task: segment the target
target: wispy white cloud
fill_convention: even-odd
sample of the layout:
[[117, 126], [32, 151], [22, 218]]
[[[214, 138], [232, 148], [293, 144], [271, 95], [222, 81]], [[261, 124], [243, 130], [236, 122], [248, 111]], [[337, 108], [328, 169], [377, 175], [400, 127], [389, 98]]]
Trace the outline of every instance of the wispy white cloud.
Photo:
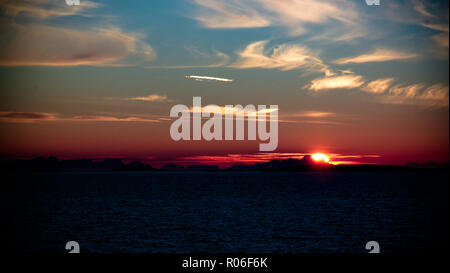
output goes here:
[[343, 75], [339, 76], [325, 77], [314, 80], [304, 88], [314, 91], [318, 91], [336, 89], [351, 89], [358, 88], [362, 91], [370, 93], [377, 102], [388, 104], [403, 104], [437, 108], [442, 107], [448, 107], [449, 103], [449, 86], [441, 83], [437, 83], [432, 85], [428, 85], [424, 83], [418, 83], [406, 85], [404, 84], [395, 84], [395, 78], [384, 78], [371, 81], [366, 81], [362, 76], [356, 75]]
[[415, 0], [414, 2], [413, 0], [413, 7], [417, 12], [426, 17], [428, 17], [435, 18], [436, 16], [432, 14], [428, 11], [426, 7], [423, 3], [423, 2], [419, 0]]
[[444, 84], [439, 83], [431, 86], [430, 86], [423, 91], [419, 97], [423, 100], [427, 100], [436, 102], [436, 104], [444, 106], [448, 106], [449, 102], [449, 86], [445, 86]]
[[170, 101], [167, 96], [163, 95], [154, 94], [150, 94], [150, 95], [138, 97], [126, 98], [126, 100], [139, 101], [156, 102], [168, 102]]
[[364, 24], [360, 23], [356, 23], [352, 24], [333, 24], [327, 25], [326, 30], [320, 33], [318, 33], [309, 38], [308, 41], [320, 41], [325, 42], [329, 41], [334, 42], [350, 42], [353, 40], [367, 36], [369, 32]]
[[389, 88], [394, 81], [396, 79], [392, 78], [383, 78], [385, 79], [380, 79], [372, 81], [368, 83], [361, 89], [366, 92], [378, 94], [383, 93]]
[[438, 24], [426, 23], [422, 23], [422, 27], [423, 26], [430, 29], [441, 32], [431, 37], [437, 44], [438, 46], [446, 48], [448, 52], [449, 44], [449, 25], [447, 24]]
[[278, 69], [285, 71], [300, 68], [306, 68], [311, 71], [320, 72], [327, 74], [331, 73], [330, 69], [317, 57], [315, 56], [316, 54], [306, 47], [298, 45], [284, 44], [271, 48], [265, 48], [269, 41], [258, 41], [248, 45], [242, 52], [238, 53], [238, 57], [236, 61], [229, 66], [231, 67], [241, 69], [255, 68]]
[[398, 85], [394, 86], [381, 96], [377, 98], [380, 102], [390, 104], [398, 104], [415, 105], [427, 107], [448, 107], [449, 103], [449, 87], [444, 85], [440, 83], [428, 86], [422, 83], [418, 84], [406, 85]]
[[388, 7], [382, 18], [378, 19], [388, 20], [396, 23], [421, 26], [441, 33], [429, 35], [431, 41], [429, 51], [433, 55], [440, 57], [448, 58], [448, 37], [449, 27], [448, 29], [449, 21], [448, 4], [444, 1], [433, 1], [412, 0], [401, 5], [392, 1], [385, 3]]
[[449, 44], [449, 27], [448, 23], [446, 24], [437, 24], [423, 23], [422, 26], [439, 32], [439, 33], [432, 36], [431, 35], [431, 40], [434, 41], [437, 50], [434, 51], [440, 55], [446, 57], [448, 57]]
[[274, 25], [280, 25], [288, 28], [290, 33], [294, 35], [299, 35], [307, 32], [306, 28], [308, 24], [320, 24], [332, 22], [335, 24], [347, 24], [354, 25], [359, 19], [359, 13], [357, 12], [356, 5], [350, 1], [344, 0], [331, 1], [325, 0], [290, 0], [286, 1], [266, 0], [260, 0], [259, 3], [267, 13], [274, 14], [274, 19], [272, 19]]
[[419, 55], [415, 54], [407, 53], [399, 51], [386, 49], [376, 49], [374, 52], [357, 56], [351, 57], [342, 58], [334, 61], [334, 63], [339, 64], [359, 63], [382, 62], [397, 60], [403, 60], [415, 58]]
[[441, 56], [444, 57], [448, 58], [449, 48], [449, 33], [447, 32], [448, 33], [443, 33], [437, 34], [431, 37], [432, 39], [435, 43], [437, 47], [436, 53]]
[[216, 77], [205, 76], [193, 75], [189, 75], [185, 77], [188, 79], [192, 79], [198, 81], [208, 81], [225, 82], [233, 82], [233, 79], [222, 78]]
[[246, 28], [265, 27], [270, 25], [271, 21], [258, 11], [252, 8], [251, 1], [245, 2], [233, 0], [226, 1], [206, 0], [194, 0], [194, 3], [201, 7], [199, 14], [194, 18], [202, 23], [206, 28]]
[[342, 75], [338, 76], [329, 76], [312, 80], [312, 82], [304, 87], [312, 91], [318, 91], [336, 89], [350, 89], [357, 88], [363, 85], [364, 83], [363, 77], [358, 75]]
[[360, 89], [373, 94], [376, 101], [389, 104], [404, 104], [431, 107], [448, 107], [449, 101], [449, 87], [441, 83], [430, 85], [423, 83], [418, 83], [406, 85], [402, 84], [394, 84], [395, 80], [394, 78], [385, 78], [368, 82]]
[[342, 123], [337, 121], [338, 115], [337, 113], [331, 112], [319, 111], [311, 110], [309, 111], [302, 111], [294, 113], [281, 113], [280, 118], [285, 122], [295, 123], [299, 123], [313, 125], [337, 125]]
[[293, 114], [293, 116], [298, 117], [319, 118], [330, 117], [331, 117], [336, 115], [337, 114], [332, 112], [316, 111], [304, 111], [302, 112], [301, 112]]
[[355, 3], [347, 0], [289, 0], [285, 1], [265, 0], [250, 0], [246, 1], [232, 0], [193, 0], [193, 3], [197, 5], [198, 9], [197, 14], [194, 18], [208, 28], [254, 28], [272, 26], [282, 26], [292, 35], [300, 35], [306, 33], [306, 24], [321, 24], [329, 22], [353, 25], [356, 27], [359, 20], [359, 15], [357, 11]]
[[438, 31], [447, 32], [449, 32], [449, 25], [443, 24], [439, 24], [425, 23], [420, 24], [424, 27]]

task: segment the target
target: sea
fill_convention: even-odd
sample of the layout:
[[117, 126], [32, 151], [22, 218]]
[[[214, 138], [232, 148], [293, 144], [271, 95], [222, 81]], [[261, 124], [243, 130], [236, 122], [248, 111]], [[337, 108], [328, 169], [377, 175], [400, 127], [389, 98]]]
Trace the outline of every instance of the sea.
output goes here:
[[367, 253], [366, 244], [370, 241], [376, 241], [382, 253], [425, 253], [447, 248], [448, 236], [448, 171], [441, 171], [403, 172], [190, 172], [65, 172], [7, 173], [2, 175], [1, 205], [5, 231], [2, 235], [2, 248], [17, 252], [58, 253], [66, 252], [65, 246], [68, 241], [76, 241], [83, 253]]

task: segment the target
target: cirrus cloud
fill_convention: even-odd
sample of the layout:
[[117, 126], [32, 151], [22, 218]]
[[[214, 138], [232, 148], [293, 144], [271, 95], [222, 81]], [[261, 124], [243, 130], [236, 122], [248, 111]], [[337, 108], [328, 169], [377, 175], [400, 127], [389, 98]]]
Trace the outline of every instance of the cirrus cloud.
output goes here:
[[229, 1], [203, 0], [194, 0], [194, 3], [201, 7], [200, 14], [195, 17], [195, 19], [202, 23], [206, 28], [246, 28], [265, 27], [270, 25], [271, 21], [258, 11], [249, 7], [249, 3], [242, 2], [234, 0]]
[[306, 88], [312, 91], [317, 91], [339, 89], [349, 89], [360, 88], [360, 90], [370, 93], [374, 96], [375, 101], [386, 104], [394, 104], [413, 105], [438, 108], [443, 107], [448, 107], [449, 103], [449, 86], [441, 83], [437, 83], [432, 85], [428, 85], [424, 83], [418, 83], [406, 85], [404, 84], [394, 84], [395, 80], [394, 78], [384, 78], [371, 81], [366, 81], [362, 76], [356, 75], [342, 75], [340, 76], [335, 76], [319, 78], [314, 80], [304, 88]]
[[274, 69], [279, 69], [283, 71], [291, 70], [301, 68], [306, 68], [312, 71], [319, 72], [323, 72], [326, 74], [332, 74], [330, 70], [319, 58], [315, 56], [316, 54], [306, 47], [304, 46], [292, 44], [282, 44], [272, 48], [266, 49], [268, 41], [258, 41], [247, 45], [245, 49], [239, 53], [236, 61], [229, 66], [229, 67], [241, 69], [257, 68]]
[[382, 62], [397, 60], [402, 60], [411, 59], [416, 57], [419, 55], [415, 54], [407, 53], [399, 51], [387, 49], [377, 49], [370, 53], [352, 57], [342, 58], [333, 62], [336, 64], [340, 64], [359, 63]]
[[363, 77], [358, 75], [341, 75], [339, 76], [335, 76], [319, 78], [314, 80], [305, 87], [308, 89], [314, 91], [318, 91], [336, 89], [348, 89], [357, 88], [363, 85], [364, 83]]
[[52, 120], [56, 120], [58, 119], [57, 115], [52, 113], [38, 112], [9, 112], [3, 111], [1, 112], [0, 113], [0, 121], [5, 122], [24, 122], [41, 121]]
[[98, 122], [149, 122], [153, 123], [158, 122], [165, 119], [163, 118], [152, 118], [136, 116], [116, 116], [94, 115], [81, 115], [69, 117], [62, 117], [58, 114], [42, 112], [8, 112], [4, 111], [0, 113], [0, 122], [13, 123], [28, 123], [50, 121], [50, 122], [59, 121], [75, 121]]
[[397, 85], [392, 87], [388, 91], [378, 98], [380, 102], [390, 104], [418, 105], [420, 106], [437, 108], [444, 107], [448, 107], [449, 103], [449, 87], [441, 83], [433, 84], [435, 85], [427, 86], [421, 82], [417, 84], [405, 85]]
[[374, 93], [378, 94], [383, 93], [387, 90], [394, 81], [396, 79], [392, 78], [383, 78], [385, 79], [380, 79], [370, 82], [365, 86], [362, 89], [362, 90], [370, 93]]
[[[235, 28], [258, 28], [272, 26], [280, 26], [286, 28], [291, 35], [300, 35], [307, 32], [306, 27], [307, 24], [320, 24], [332, 21], [335, 23], [350, 25], [357, 28], [359, 20], [359, 15], [356, 9], [356, 5], [350, 1], [344, 0], [288, 0], [284, 1], [268, 0], [250, 0], [246, 1], [234, 0], [191, 0], [198, 8], [196, 14], [193, 18], [201, 23], [204, 27], [228, 29]], [[351, 28], [346, 30], [352, 32]]]
[[170, 101], [167, 96], [163, 95], [153, 94], [150, 95], [138, 97], [126, 98], [126, 100], [139, 101], [156, 102], [168, 102]]

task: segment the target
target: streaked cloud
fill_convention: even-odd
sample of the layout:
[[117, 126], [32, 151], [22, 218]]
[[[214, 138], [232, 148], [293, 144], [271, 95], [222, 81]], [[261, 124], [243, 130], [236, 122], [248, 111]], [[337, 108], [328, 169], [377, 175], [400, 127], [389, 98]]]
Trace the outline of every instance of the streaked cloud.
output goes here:
[[449, 85], [445, 86], [444, 84], [438, 83], [427, 88], [420, 94], [419, 99], [431, 102], [431, 104], [435, 104], [439, 106], [448, 106], [449, 104]]
[[390, 104], [404, 104], [431, 107], [448, 107], [449, 101], [449, 87], [441, 83], [439, 83], [432, 85], [427, 85], [423, 83], [418, 83], [406, 85], [402, 84], [393, 84], [396, 80], [393, 78], [387, 78], [383, 79], [380, 79], [369, 82], [360, 89], [362, 90], [376, 95], [375, 99], [379, 102]]
[[437, 34], [431, 37], [431, 38], [435, 43], [437, 48], [435, 52], [438, 55], [445, 58], [448, 58], [449, 50], [449, 33], [448, 32], [444, 33]]
[[[391, 1], [386, 2], [387, 8], [383, 18], [378, 18], [384, 20], [388, 20], [392, 22], [408, 25], [414, 25], [424, 27], [441, 33], [434, 34], [428, 37], [431, 41], [428, 51], [433, 55], [440, 57], [448, 58], [448, 28], [449, 22], [448, 1], [433, 1], [411, 0], [401, 4]], [[422, 36], [419, 40], [423, 40]]]
[[388, 95], [392, 96], [401, 97], [415, 97], [417, 96], [419, 91], [424, 87], [424, 84], [414, 84], [405, 86], [397, 85], [388, 90]]
[[370, 93], [374, 93], [378, 94], [383, 93], [389, 88], [394, 81], [396, 79], [392, 78], [383, 78], [385, 79], [380, 79], [367, 83], [367, 85], [362, 88], [362, 90]]
[[137, 117], [122, 117], [102, 116], [76, 116], [71, 118], [68, 120], [77, 121], [86, 121], [115, 122], [158, 122], [160, 121], [156, 119], [152, 119]]
[[318, 91], [336, 89], [345, 89], [360, 88], [360, 90], [370, 93], [374, 96], [375, 101], [388, 104], [403, 104], [437, 108], [442, 107], [448, 107], [449, 103], [449, 86], [441, 83], [437, 83], [432, 85], [428, 85], [424, 83], [406, 84], [395, 84], [395, 78], [384, 78], [371, 81], [366, 81], [362, 76], [354, 75], [343, 75], [339, 76], [325, 77], [313, 80], [306, 88], [313, 91]]
[[431, 35], [431, 40], [434, 41], [436, 48], [435, 52], [439, 55], [444, 57], [448, 57], [449, 45], [449, 27], [448, 23], [446, 24], [436, 24], [424, 23], [423, 26], [425, 27], [439, 32], [439, 33], [432, 36]]
[[34, 112], [6, 112], [2, 111], [4, 112], [0, 112], [0, 121], [5, 122], [26, 122], [39, 121], [52, 120], [56, 120], [58, 119], [57, 115], [52, 113]]
[[217, 77], [205, 76], [193, 75], [189, 75], [185, 77], [188, 79], [192, 79], [198, 81], [208, 81], [225, 82], [233, 82], [233, 79], [221, 78]]
[[304, 111], [295, 114], [292, 116], [299, 117], [317, 118], [330, 117], [335, 116], [336, 114], [331, 112], [313, 111]]
[[394, 50], [384, 49], [376, 49], [374, 52], [357, 56], [338, 59], [333, 63], [340, 64], [359, 63], [382, 62], [397, 60], [403, 60], [415, 58], [419, 55], [415, 54], [407, 53]]
[[414, 2], [413, 0], [413, 8], [422, 15], [426, 17], [428, 17], [435, 18], [436, 16], [432, 14], [428, 11], [426, 7], [423, 3], [423, 2], [419, 0], [415, 0]]
[[350, 42], [353, 40], [367, 36], [369, 32], [365, 26], [361, 23], [354, 23], [352, 24], [334, 24], [327, 26], [326, 30], [320, 33], [314, 35], [308, 39], [308, 41], [337, 42]]
[[397, 85], [388, 90], [388, 91], [377, 99], [383, 103], [394, 104], [398, 104], [415, 105], [427, 107], [448, 107], [449, 103], [449, 87], [444, 85], [440, 83], [428, 86], [422, 83], [417, 84], [407, 85]]
[[307, 32], [306, 28], [307, 24], [321, 24], [333, 21], [334, 24], [351, 24], [357, 26], [356, 22], [360, 19], [355, 4], [350, 1], [344, 0], [333, 1], [329, 0], [322, 0], [318, 1], [310, 0], [290, 0], [286, 1], [264, 0], [252, 0], [248, 1], [230, 0], [225, 1], [221, 0], [192, 0], [198, 6], [197, 15], [193, 17], [206, 28], [256, 28], [272, 26], [280, 26], [286, 28], [290, 35], [300, 35]]
[[424, 23], [420, 24], [424, 27], [434, 30], [439, 31], [445, 32], [449, 32], [449, 25], [441, 24]]
[[135, 116], [125, 116], [119, 117], [115, 116], [93, 115], [81, 115], [70, 117], [63, 117], [57, 114], [52, 113], [38, 112], [7, 112], [3, 111], [5, 112], [0, 112], [0, 122], [15, 123], [26, 123], [48, 121], [80, 121], [93, 122], [95, 121], [100, 122], [100, 121], [109, 122], [158, 122], [163, 119], [155, 118], [150, 118]]
[[342, 116], [332, 112], [320, 111], [310, 110], [305, 111], [295, 112], [284, 112], [279, 114], [281, 121], [287, 123], [299, 123], [309, 125], [338, 125], [342, 122], [337, 120]]
[[261, 4], [263, 9], [269, 14], [274, 14], [272, 21], [274, 25], [280, 25], [286, 27], [292, 35], [299, 35], [307, 32], [307, 24], [320, 24], [332, 22], [336, 25], [339, 24], [347, 24], [354, 25], [359, 19], [359, 15], [356, 8], [356, 5], [350, 1], [344, 0], [333, 1], [329, 0], [290, 0], [286, 1], [266, 0], [256, 1]]
[[306, 68], [311, 71], [322, 72], [326, 74], [331, 73], [329, 68], [325, 65], [322, 62], [319, 58], [315, 56], [316, 54], [306, 47], [298, 45], [286, 44], [282, 44], [272, 48], [265, 48], [269, 41], [257, 41], [246, 46], [246, 47], [242, 52], [238, 53], [238, 58], [230, 67], [241, 69], [255, 68], [278, 69], [285, 71], [301, 68]]
[[341, 75], [339, 76], [335, 76], [319, 78], [314, 80], [305, 87], [308, 89], [314, 91], [318, 91], [336, 89], [348, 89], [357, 88], [363, 85], [364, 83], [363, 77], [358, 75]]
[[168, 102], [170, 101], [167, 96], [163, 95], [153, 94], [150, 95], [138, 97], [126, 98], [126, 100], [139, 101], [156, 102]]
[[202, 23], [202, 25], [208, 28], [250, 28], [265, 27], [271, 25], [271, 21], [259, 11], [252, 8], [252, 1], [245, 2], [233, 0], [226, 1], [206, 0], [194, 0], [193, 2], [197, 4], [201, 9], [199, 13], [195, 18], [197, 20]]

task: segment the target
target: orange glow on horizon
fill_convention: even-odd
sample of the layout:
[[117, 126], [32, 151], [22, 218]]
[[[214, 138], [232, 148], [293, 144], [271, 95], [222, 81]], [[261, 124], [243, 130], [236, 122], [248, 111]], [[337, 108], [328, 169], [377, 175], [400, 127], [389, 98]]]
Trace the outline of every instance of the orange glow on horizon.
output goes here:
[[317, 161], [318, 162], [324, 162], [328, 163], [329, 161], [329, 157], [322, 153], [316, 153], [312, 155], [313, 160]]

